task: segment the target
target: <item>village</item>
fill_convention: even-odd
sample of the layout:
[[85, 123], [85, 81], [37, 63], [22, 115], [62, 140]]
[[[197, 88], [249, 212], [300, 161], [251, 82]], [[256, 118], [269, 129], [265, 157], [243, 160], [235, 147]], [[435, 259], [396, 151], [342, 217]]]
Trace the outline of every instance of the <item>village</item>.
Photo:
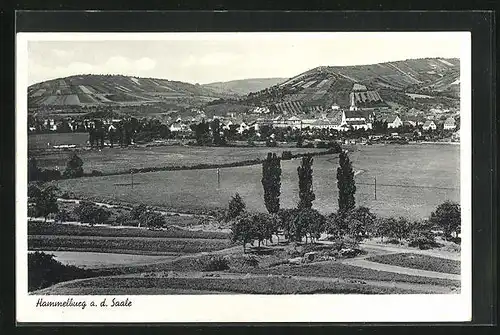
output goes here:
[[[357, 106], [355, 99], [351, 99], [351, 105], [343, 107], [335, 104], [326, 108], [322, 106], [304, 106], [299, 102], [286, 102], [266, 107], [257, 106], [249, 109], [243, 114], [230, 111], [222, 115], [209, 115], [201, 108], [189, 108], [182, 112], [171, 110], [138, 119], [119, 112], [120, 108], [108, 107], [96, 107], [91, 113], [72, 114], [68, 115], [53, 113], [50, 117], [38, 118], [36, 111], [29, 118], [29, 133], [56, 133], [89, 132], [96, 127], [96, 122], [102, 124], [107, 135], [117, 129], [121, 124], [132, 120], [146, 129], [152, 124], [161, 129], [147, 138], [145, 142], [154, 142], [158, 144], [167, 139], [194, 139], [194, 125], [207, 122], [211, 131], [211, 125], [214, 120], [219, 120], [221, 134], [230, 140], [249, 141], [265, 141], [269, 139], [286, 142], [290, 137], [282, 134], [294, 134], [293, 139], [300, 135], [312, 139], [319, 137], [323, 140], [334, 139], [342, 139], [350, 143], [360, 142], [365, 144], [385, 138], [391, 140], [459, 142], [460, 111], [439, 106], [425, 111], [400, 107], [396, 108], [386, 107], [367, 108]], [[133, 141], [137, 143], [137, 136], [133, 136]]]

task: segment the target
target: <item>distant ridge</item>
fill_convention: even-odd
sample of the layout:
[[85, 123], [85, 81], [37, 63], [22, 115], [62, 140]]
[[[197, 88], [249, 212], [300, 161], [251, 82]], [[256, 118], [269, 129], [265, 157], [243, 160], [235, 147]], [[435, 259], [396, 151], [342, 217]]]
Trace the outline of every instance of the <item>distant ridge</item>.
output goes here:
[[201, 85], [211, 89], [217, 92], [224, 93], [233, 93], [239, 95], [246, 95], [252, 92], [256, 92], [278, 84], [284, 82], [289, 78], [252, 78], [248, 79], [235, 80], [224, 82], [217, 82]]

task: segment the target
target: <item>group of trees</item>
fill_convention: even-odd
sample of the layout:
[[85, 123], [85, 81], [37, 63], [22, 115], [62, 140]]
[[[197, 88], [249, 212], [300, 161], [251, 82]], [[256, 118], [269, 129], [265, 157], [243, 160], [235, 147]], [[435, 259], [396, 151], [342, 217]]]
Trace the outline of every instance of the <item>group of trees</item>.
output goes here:
[[66, 178], [71, 178], [82, 177], [84, 174], [83, 165], [83, 161], [76, 153], [72, 153], [68, 158], [67, 164], [65, 169], [62, 174], [58, 169], [42, 169], [38, 167], [38, 163], [35, 157], [30, 157], [28, 160], [28, 181], [47, 181], [60, 179], [61, 177]]
[[[28, 214], [31, 217], [43, 217], [45, 221], [51, 214], [55, 214], [55, 220], [60, 222], [67, 221], [73, 216], [80, 222], [92, 225], [110, 223], [111, 211], [103, 207], [91, 202], [85, 201], [80, 202], [73, 210], [72, 215], [64, 209], [60, 210], [57, 201], [58, 188], [54, 186], [50, 185], [31, 184], [28, 189], [29, 202], [32, 204]], [[128, 214], [121, 214], [116, 218], [116, 222], [119, 223], [141, 227], [156, 228], [163, 227], [166, 223], [164, 216], [143, 204], [135, 206]]]
[[448, 201], [440, 205], [431, 215], [429, 220], [411, 222], [404, 217], [396, 218], [379, 218], [366, 207], [356, 207], [355, 195], [356, 189], [352, 164], [346, 152], [341, 152], [337, 170], [338, 204], [338, 211], [325, 216], [312, 207], [315, 196], [313, 189], [313, 160], [311, 156], [303, 157], [300, 165], [297, 169], [299, 180], [299, 200], [296, 208], [281, 209], [279, 201], [281, 182], [281, 172], [280, 159], [271, 153], [263, 163], [262, 176], [262, 183], [264, 190], [264, 202], [268, 213], [250, 213], [245, 210], [245, 204], [238, 193], [229, 201], [229, 210], [225, 219], [232, 222], [232, 241], [241, 241], [246, 252], [246, 244], [258, 241], [260, 246], [263, 241], [272, 241], [273, 236], [278, 236], [278, 232], [282, 232], [286, 239], [290, 241], [298, 241], [313, 242], [320, 237], [322, 233], [327, 233], [334, 238], [339, 239], [348, 236], [359, 241], [368, 237], [388, 238], [400, 242], [404, 240], [408, 241], [410, 245], [425, 248], [429, 248], [435, 246], [435, 236], [434, 229], [442, 230], [444, 238], [448, 240], [456, 239], [460, 231], [460, 205]]
[[196, 141], [197, 145], [205, 146], [210, 145], [221, 146], [226, 145], [226, 132], [222, 128], [220, 121], [217, 118], [210, 122], [203, 120], [197, 124], [192, 124], [190, 127], [194, 134]]

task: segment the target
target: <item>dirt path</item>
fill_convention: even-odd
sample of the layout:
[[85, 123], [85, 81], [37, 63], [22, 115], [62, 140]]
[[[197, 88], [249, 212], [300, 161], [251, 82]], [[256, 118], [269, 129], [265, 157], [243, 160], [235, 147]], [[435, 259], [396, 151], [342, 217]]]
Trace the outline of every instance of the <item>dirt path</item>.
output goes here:
[[403, 267], [385, 264], [373, 262], [361, 258], [348, 259], [340, 261], [344, 264], [366, 268], [379, 271], [391, 272], [396, 273], [422, 277], [435, 278], [454, 280], [460, 281], [462, 276], [458, 275], [424, 270]]
[[454, 253], [441, 250], [419, 250], [421, 249], [394, 246], [390, 246], [381, 244], [374, 242], [366, 241], [360, 243], [360, 246], [368, 249], [372, 249], [386, 252], [387, 253], [410, 253], [423, 255], [440, 258], [459, 261], [461, 260], [461, 255], [458, 253]]

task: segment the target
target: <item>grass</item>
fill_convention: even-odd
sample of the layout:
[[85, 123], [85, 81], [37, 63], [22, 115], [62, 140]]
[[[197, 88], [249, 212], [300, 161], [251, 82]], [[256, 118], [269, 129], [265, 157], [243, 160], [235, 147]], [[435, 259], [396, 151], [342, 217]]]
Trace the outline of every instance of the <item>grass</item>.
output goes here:
[[[30, 150], [35, 149], [45, 149], [50, 148], [55, 145], [72, 144], [79, 146], [85, 146], [86, 142], [89, 138], [88, 133], [49, 133], [47, 134], [29, 134], [28, 139], [28, 147]], [[69, 155], [66, 152], [65, 155]], [[49, 143], [49, 146], [46, 144]]]
[[117, 237], [83, 236], [66, 236], [44, 235], [28, 235], [28, 250], [40, 250], [79, 251], [121, 253], [125, 253], [149, 255], [179, 255], [188, 253], [208, 252], [223, 249], [230, 246], [230, 241], [227, 239], [209, 239], [177, 238]]
[[343, 264], [339, 262], [329, 262], [292, 266], [285, 265], [268, 268], [255, 268], [241, 269], [238, 271], [259, 274], [287, 275], [298, 276], [313, 276], [339, 278], [348, 278], [366, 280], [374, 280], [396, 282], [404, 282], [422, 284], [427, 284], [447, 286], [458, 286], [461, 284], [457, 281], [444, 279], [415, 276], [375, 270]]
[[439, 258], [425, 255], [406, 253], [401, 253], [399, 254], [379, 255], [368, 258], [367, 260], [380, 263], [410, 268], [443, 273], [460, 274], [461, 269], [459, 261]]
[[231, 293], [260, 294], [313, 294], [317, 293], [346, 294], [350, 293], [361, 294], [383, 294], [414, 293], [413, 291], [396, 288], [375, 287], [361, 284], [323, 282], [270, 277], [265, 278], [222, 279], [218, 278], [103, 278], [98, 278], [65, 284], [61, 287], [55, 288], [49, 294], [89, 294], [90, 291], [94, 294], [162, 294], [161, 290], [168, 289], [214, 291]]
[[[369, 207], [377, 214], [384, 216], [403, 216], [415, 219], [427, 218], [436, 207], [446, 200], [459, 201], [459, 146], [419, 145], [374, 145], [361, 147], [358, 151], [350, 152], [353, 167], [358, 173], [356, 177], [356, 204]], [[217, 169], [182, 171], [169, 171], [134, 174], [134, 188], [125, 185], [130, 182], [131, 176], [122, 175], [62, 180], [55, 183], [64, 191], [72, 192], [79, 196], [131, 203], [143, 202], [147, 204], [185, 212], [197, 212], [214, 209], [225, 208], [232, 195], [237, 192], [241, 195], [249, 210], [265, 212], [261, 179], [261, 165], [220, 169], [220, 184], [217, 183]], [[313, 181], [316, 198], [313, 207], [326, 214], [336, 210], [338, 194], [335, 173], [338, 162], [337, 154], [313, 158]], [[298, 185], [297, 168], [300, 160], [282, 161], [281, 192], [280, 202], [282, 208], [291, 208], [296, 206], [298, 199]], [[181, 159], [183, 164], [187, 164], [199, 154], [199, 160], [203, 161], [209, 154], [216, 160], [229, 160], [228, 156], [220, 157], [216, 155], [230, 155], [233, 150], [243, 150], [243, 148], [182, 148], [184, 155], [172, 153], [169, 157]], [[375, 200], [373, 182], [377, 177], [377, 200]], [[269, 148], [262, 148], [263, 152], [268, 152]], [[444, 189], [451, 187], [456, 189]]]
[[[206, 147], [164, 146], [162, 147], [153, 147], [105, 148], [101, 151], [93, 150], [78, 151], [77, 153], [84, 163], [84, 171], [90, 173], [93, 169], [106, 173], [114, 173], [122, 171], [127, 171], [134, 168], [192, 166], [203, 164], [225, 164], [265, 158], [269, 151], [280, 155], [285, 149], [293, 153], [322, 152], [326, 149], [302, 148], [287, 148], [247, 147]], [[66, 168], [69, 152], [51, 152], [39, 153], [35, 155], [39, 167], [53, 169], [58, 168], [62, 171]], [[71, 141], [61, 141], [55, 136], [48, 139], [42, 137], [45, 144], [50, 141], [55, 143]], [[36, 147], [41, 140], [37, 139], [37, 135], [31, 135], [29, 141], [34, 137], [35, 143], [31, 145]], [[59, 134], [66, 138], [68, 134]], [[55, 135], [53, 134], [42, 134], [46, 135]], [[88, 134], [84, 134], [88, 138]]]
[[41, 222], [28, 222], [28, 235], [52, 235], [75, 236], [82, 236], [121, 237], [175, 238], [217, 239], [225, 239], [229, 237], [229, 233], [219, 232], [193, 231], [170, 227], [164, 230], [158, 231], [152, 231], [147, 229], [131, 228], [115, 228], [99, 226], [90, 227], [90, 226], [67, 224], [49, 224]]

